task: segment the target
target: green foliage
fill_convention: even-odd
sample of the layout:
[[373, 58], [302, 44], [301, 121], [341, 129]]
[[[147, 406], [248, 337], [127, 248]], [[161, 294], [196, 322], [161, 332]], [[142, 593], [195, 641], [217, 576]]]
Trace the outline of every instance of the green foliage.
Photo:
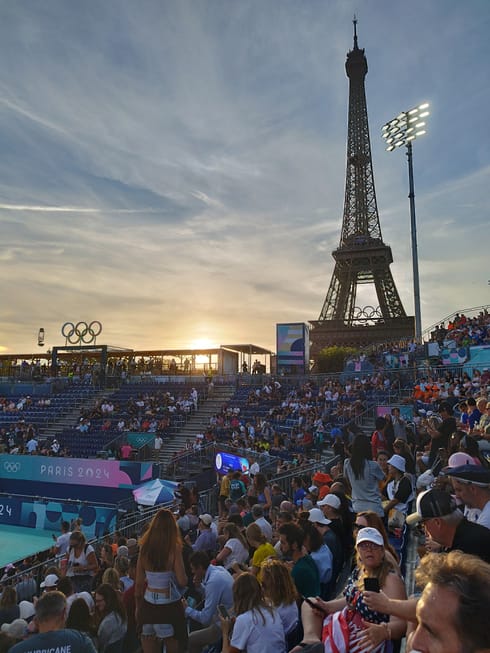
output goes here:
[[320, 373], [330, 373], [343, 371], [345, 360], [349, 357], [357, 354], [358, 350], [352, 347], [333, 346], [325, 348], [320, 351], [316, 364], [316, 370]]

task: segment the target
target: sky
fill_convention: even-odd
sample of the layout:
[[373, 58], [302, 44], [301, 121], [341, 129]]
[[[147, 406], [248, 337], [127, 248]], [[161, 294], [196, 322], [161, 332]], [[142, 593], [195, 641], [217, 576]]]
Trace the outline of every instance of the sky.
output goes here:
[[346, 161], [348, 82], [343, 64], [353, 44], [353, 15], [357, 14], [359, 47], [365, 48], [369, 68], [366, 90], [376, 191], [383, 239], [393, 250], [392, 272], [407, 314], [414, 314], [407, 163], [403, 148], [386, 153], [380, 127], [400, 112], [426, 101], [431, 104], [426, 135], [414, 142], [414, 167], [423, 329], [460, 309], [490, 304], [488, 279], [490, 154], [489, 121], [490, 2], [486, 0], [414, 0], [410, 3], [387, 0], [85, 0], [76, 3], [65, 0], [0, 0], [0, 351], [35, 354], [39, 327], [45, 328], [46, 347], [65, 344], [60, 329], [65, 322], [100, 320], [104, 328], [97, 343], [136, 349], [158, 349], [252, 343], [275, 350], [275, 323], [315, 320], [319, 316], [335, 265], [331, 253], [340, 244]]

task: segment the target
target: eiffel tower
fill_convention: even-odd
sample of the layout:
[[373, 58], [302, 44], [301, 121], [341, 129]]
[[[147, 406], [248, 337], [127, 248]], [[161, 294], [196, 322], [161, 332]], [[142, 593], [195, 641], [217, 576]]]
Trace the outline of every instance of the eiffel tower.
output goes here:
[[[391, 341], [414, 336], [414, 318], [406, 315], [389, 267], [393, 260], [391, 248], [383, 242], [377, 206], [374, 182], [364, 81], [368, 68], [364, 50], [358, 47], [357, 34], [357, 21], [354, 17], [354, 47], [347, 55], [345, 67], [349, 82], [349, 109], [346, 180], [342, 230], [339, 246], [332, 254], [336, 264], [327, 294], [318, 320], [311, 321], [311, 352], [314, 359], [322, 348], [333, 345], [349, 345], [357, 347], [377, 342]], [[357, 288], [361, 283], [374, 285], [379, 306], [357, 307], [356, 302]]]

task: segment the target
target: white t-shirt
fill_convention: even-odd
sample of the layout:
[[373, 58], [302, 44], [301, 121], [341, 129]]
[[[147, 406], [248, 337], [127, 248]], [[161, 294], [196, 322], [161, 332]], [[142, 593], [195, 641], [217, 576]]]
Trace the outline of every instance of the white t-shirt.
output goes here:
[[485, 505], [480, 514], [480, 515], [477, 520], [477, 523], [490, 529], [490, 499]]
[[225, 568], [228, 569], [235, 563], [241, 564], [245, 563], [248, 559], [249, 555], [248, 551], [243, 545], [237, 538], [231, 538], [225, 543], [224, 547], [228, 548], [231, 551], [228, 556], [224, 559], [223, 563]]
[[277, 612], [271, 612], [265, 608], [260, 611], [256, 610], [248, 611], [238, 616], [236, 619], [231, 640], [231, 645], [236, 648], [246, 653], [286, 653], [286, 646], [284, 630], [282, 622]]
[[71, 532], [67, 532], [59, 536], [56, 541], [56, 548], [58, 549], [57, 553], [60, 555], [63, 555], [67, 553], [69, 546], [69, 541], [71, 536]]

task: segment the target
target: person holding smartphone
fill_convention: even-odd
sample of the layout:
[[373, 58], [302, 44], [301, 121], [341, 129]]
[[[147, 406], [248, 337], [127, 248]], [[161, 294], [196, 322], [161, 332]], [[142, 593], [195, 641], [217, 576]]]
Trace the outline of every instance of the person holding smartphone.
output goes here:
[[[391, 642], [402, 637], [406, 630], [406, 622], [402, 619], [369, 609], [364, 600], [364, 591], [378, 591], [382, 589], [385, 595], [395, 599], [406, 599], [406, 594], [404, 584], [391, 558], [386, 556], [383, 538], [379, 531], [371, 527], [359, 529], [356, 541], [356, 551], [357, 565], [348, 579], [343, 598], [325, 601], [317, 597], [304, 602], [302, 606], [302, 620], [304, 628], [304, 636], [302, 644], [316, 643], [320, 640], [324, 642], [325, 653], [329, 653], [334, 650], [358, 650], [368, 653], [391, 653], [392, 647]], [[293, 652], [303, 649], [300, 644]]]

